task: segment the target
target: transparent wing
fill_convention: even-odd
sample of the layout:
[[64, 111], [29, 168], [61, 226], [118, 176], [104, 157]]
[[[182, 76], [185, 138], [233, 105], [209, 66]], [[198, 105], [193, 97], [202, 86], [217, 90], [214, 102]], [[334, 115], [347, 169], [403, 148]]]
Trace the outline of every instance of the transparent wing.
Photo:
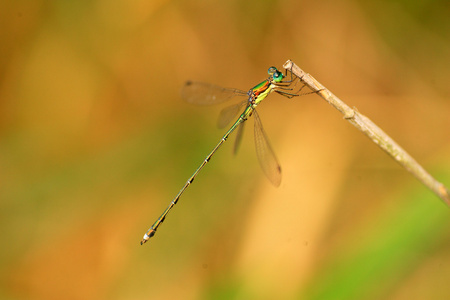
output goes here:
[[255, 145], [258, 159], [262, 168], [264, 173], [274, 186], [279, 186], [281, 182], [281, 168], [267, 138], [267, 136], [262, 126], [258, 113], [254, 110], [253, 112], [255, 119], [254, 127]]
[[243, 102], [233, 105], [224, 108], [220, 113], [218, 120], [217, 125], [220, 129], [224, 128], [234, 119], [235, 119], [240, 112], [242, 108], [246, 105], [247, 101], [243, 101]]
[[224, 102], [230, 99], [235, 96], [247, 96], [247, 93], [238, 89], [226, 88], [221, 87], [205, 83], [188, 81], [182, 89], [181, 95], [184, 100], [190, 103], [204, 105], [216, 104]]
[[242, 140], [245, 123], [246, 122], [244, 122], [240, 124], [237, 130], [238, 130], [237, 132], [235, 141], [233, 150], [233, 154], [236, 155], [239, 147]]

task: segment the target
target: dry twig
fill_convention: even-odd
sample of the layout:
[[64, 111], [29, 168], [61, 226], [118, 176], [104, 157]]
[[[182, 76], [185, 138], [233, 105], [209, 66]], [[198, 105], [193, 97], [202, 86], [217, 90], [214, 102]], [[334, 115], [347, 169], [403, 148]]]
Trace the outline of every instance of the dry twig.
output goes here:
[[321, 84], [313, 77], [300, 69], [297, 65], [289, 60], [282, 66], [286, 69], [289, 70], [295, 75], [307, 86], [343, 114], [345, 119], [363, 133], [420, 181], [437, 195], [450, 207], [450, 192], [444, 185], [435, 179], [403, 149], [390, 137], [367, 117], [361, 114], [356, 110], [351, 108], [332, 93]]

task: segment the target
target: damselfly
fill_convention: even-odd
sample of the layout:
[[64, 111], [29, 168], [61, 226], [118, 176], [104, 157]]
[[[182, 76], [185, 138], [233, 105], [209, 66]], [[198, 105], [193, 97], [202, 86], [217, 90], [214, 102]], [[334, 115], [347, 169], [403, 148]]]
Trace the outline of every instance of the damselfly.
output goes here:
[[265, 174], [274, 186], [279, 186], [281, 181], [281, 168], [267, 138], [256, 109], [260, 102], [266, 98], [270, 93], [275, 92], [288, 98], [303, 95], [299, 93], [305, 85], [303, 85], [295, 92], [296, 85], [301, 80], [290, 72], [290, 78], [287, 80], [288, 71], [284, 74], [272, 66], [268, 70], [269, 77], [246, 92], [241, 90], [221, 87], [204, 83], [188, 81], [183, 88], [182, 93], [182, 97], [188, 102], [198, 104], [215, 104], [224, 102], [235, 96], [246, 96], [247, 100], [224, 109], [220, 114], [218, 125], [224, 127], [235, 117], [245, 105], [245, 108], [239, 117], [221, 139], [218, 143], [202, 162], [198, 168], [189, 179], [161, 215], [145, 234], [141, 242], [142, 245], [155, 235], [156, 231], [164, 220], [169, 212], [178, 201], [180, 197], [219, 148], [228, 138], [232, 132], [238, 129], [234, 150], [236, 151], [242, 136], [244, 122], [253, 114], [255, 118], [254, 130], [255, 144], [258, 159]]

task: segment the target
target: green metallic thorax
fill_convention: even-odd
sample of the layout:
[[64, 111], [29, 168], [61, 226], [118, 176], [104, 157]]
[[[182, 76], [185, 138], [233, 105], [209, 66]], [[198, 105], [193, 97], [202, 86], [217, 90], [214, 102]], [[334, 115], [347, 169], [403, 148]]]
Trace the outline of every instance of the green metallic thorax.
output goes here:
[[245, 120], [250, 116], [251, 116], [253, 111], [259, 103], [267, 97], [273, 89], [274, 85], [268, 80], [265, 80], [253, 87], [250, 91], [250, 95], [249, 103], [244, 111], [241, 115], [241, 117]]
[[267, 97], [270, 92], [271, 92], [273, 87], [270, 81], [266, 80], [257, 85], [251, 89], [253, 98], [254, 106], [255, 107], [265, 98]]

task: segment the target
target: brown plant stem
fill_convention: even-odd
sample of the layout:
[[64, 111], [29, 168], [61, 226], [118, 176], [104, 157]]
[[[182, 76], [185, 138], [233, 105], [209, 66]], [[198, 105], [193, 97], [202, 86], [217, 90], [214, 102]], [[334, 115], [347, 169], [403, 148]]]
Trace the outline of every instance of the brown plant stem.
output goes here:
[[289, 70], [295, 75], [307, 86], [343, 114], [345, 119], [362, 132], [377, 145], [420, 181], [437, 195], [450, 207], [450, 192], [445, 186], [434, 178], [415, 160], [389, 136], [368, 118], [360, 113], [355, 109], [351, 108], [327, 89], [314, 78], [310, 74], [306, 73], [289, 59], [283, 66], [285, 69]]

